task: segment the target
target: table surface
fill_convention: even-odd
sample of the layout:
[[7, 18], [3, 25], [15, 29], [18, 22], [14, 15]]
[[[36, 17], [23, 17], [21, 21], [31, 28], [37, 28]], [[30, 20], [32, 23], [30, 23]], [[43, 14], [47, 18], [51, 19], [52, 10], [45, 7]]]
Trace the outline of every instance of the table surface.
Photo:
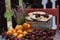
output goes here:
[[[57, 30], [56, 34], [54, 38], [54, 40], [60, 40], [60, 30]], [[0, 38], [0, 40], [4, 40], [6, 39]], [[1, 37], [1, 36], [0, 35], [0, 37]]]

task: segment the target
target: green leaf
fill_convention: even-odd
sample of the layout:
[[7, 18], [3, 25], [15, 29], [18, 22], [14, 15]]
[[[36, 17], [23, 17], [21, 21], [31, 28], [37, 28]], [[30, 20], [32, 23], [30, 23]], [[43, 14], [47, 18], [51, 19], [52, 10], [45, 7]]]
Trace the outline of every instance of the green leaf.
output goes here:
[[8, 10], [7, 9], [4, 15], [4, 17], [8, 20], [6, 21], [10, 21], [12, 18], [12, 13]]
[[19, 5], [22, 6], [22, 4], [23, 0], [19, 0]]
[[19, 24], [19, 25], [24, 23], [26, 19], [25, 20], [25, 16], [23, 16], [17, 19], [17, 24]]

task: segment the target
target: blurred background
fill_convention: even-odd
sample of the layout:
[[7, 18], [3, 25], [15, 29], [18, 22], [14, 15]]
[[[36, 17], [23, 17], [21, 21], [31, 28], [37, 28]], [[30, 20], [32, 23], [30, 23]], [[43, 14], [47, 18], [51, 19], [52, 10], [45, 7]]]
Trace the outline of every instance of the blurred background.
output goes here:
[[[7, 23], [6, 22], [7, 22], [6, 19], [4, 18], [4, 14], [6, 10], [6, 8], [5, 8], [5, 0], [0, 0], [0, 35], [3, 30], [7, 31]], [[41, 3], [42, 0], [23, 0], [24, 3], [26, 4], [26, 8], [43, 8], [43, 5]], [[20, 5], [18, 4], [19, 0], [11, 0], [11, 8], [17, 8], [17, 6], [16, 5]], [[52, 3], [50, 2], [50, 0], [48, 0], [48, 3], [47, 3], [47, 8], [51, 8], [52, 7]], [[14, 17], [12, 17], [13, 20], [12, 21], [13, 21], [13, 26], [15, 26], [16, 24], [15, 20], [14, 20]], [[59, 4], [60, 0], [58, 0], [56, 1], [56, 5], [59, 5], [60, 6], [60, 3]], [[59, 15], [60, 15], [60, 12], [59, 12]], [[59, 21], [59, 24], [60, 24], [60, 21]], [[59, 9], [60, 10], [60, 8]], [[60, 19], [59, 20], [60, 20]]]

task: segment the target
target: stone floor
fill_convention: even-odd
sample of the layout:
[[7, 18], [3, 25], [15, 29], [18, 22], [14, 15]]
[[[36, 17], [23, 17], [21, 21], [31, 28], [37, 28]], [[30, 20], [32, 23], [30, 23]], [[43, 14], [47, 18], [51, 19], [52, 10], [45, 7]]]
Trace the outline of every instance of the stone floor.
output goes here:
[[57, 30], [56, 34], [54, 38], [54, 40], [60, 40], [60, 30]]

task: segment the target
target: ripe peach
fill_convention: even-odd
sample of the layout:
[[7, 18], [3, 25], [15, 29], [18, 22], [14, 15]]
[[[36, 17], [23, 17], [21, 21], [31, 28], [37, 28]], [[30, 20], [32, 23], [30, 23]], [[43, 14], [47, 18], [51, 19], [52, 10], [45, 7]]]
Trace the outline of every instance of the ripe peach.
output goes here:
[[21, 30], [23, 30], [23, 26], [21, 25], [17, 25], [15, 29], [16, 31]]
[[22, 29], [23, 31], [23, 25], [19, 25], [21, 31]]
[[18, 35], [23, 33], [22, 30], [19, 30], [17, 31]]
[[13, 31], [15, 29], [12, 27], [10, 27], [8, 31], [11, 31], [9, 30]]
[[29, 28], [31, 27], [30, 24], [26, 23], [25, 23], [24, 22], [23, 27], [25, 30], [31, 29]]
[[22, 38], [23, 36], [23, 34], [21, 34], [16, 37], [18, 38]]
[[9, 35], [14, 33], [11, 32], [13, 31], [8, 31], [7, 34], [9, 34]]
[[23, 32], [24, 36], [25, 35], [29, 33], [26, 31]]
[[28, 32], [32, 32], [34, 30], [32, 28], [28, 30]]
[[19, 34], [15, 33], [13, 35], [14, 37], [18, 37], [16, 36]]

